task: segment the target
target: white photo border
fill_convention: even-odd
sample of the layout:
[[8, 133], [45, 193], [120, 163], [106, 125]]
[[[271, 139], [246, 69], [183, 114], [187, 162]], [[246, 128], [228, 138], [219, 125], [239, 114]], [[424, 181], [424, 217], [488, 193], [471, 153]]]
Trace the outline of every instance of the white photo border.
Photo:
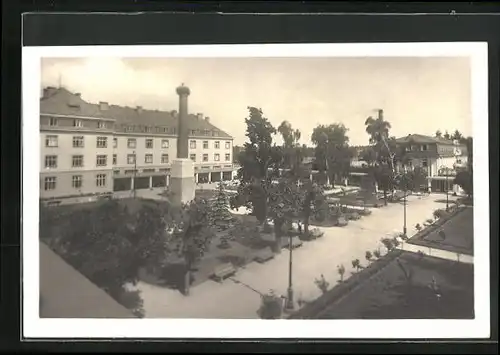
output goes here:
[[[22, 148], [22, 269], [23, 290], [22, 297], [22, 333], [25, 338], [247, 338], [283, 338], [378, 339], [485, 338], [490, 337], [489, 188], [488, 129], [488, 46], [486, 42], [444, 42], [440, 43], [375, 43], [353, 44], [269, 44], [247, 45], [191, 45], [26, 47], [22, 47]], [[39, 205], [39, 164], [40, 144], [39, 121], [39, 98], [41, 75], [41, 59], [47, 57], [57, 58], [98, 57], [310, 57], [453, 57], [464, 56], [471, 58], [474, 176], [474, 247], [475, 319], [470, 320], [231, 320], [187, 319], [51, 319], [39, 318], [39, 235], [38, 227]]]

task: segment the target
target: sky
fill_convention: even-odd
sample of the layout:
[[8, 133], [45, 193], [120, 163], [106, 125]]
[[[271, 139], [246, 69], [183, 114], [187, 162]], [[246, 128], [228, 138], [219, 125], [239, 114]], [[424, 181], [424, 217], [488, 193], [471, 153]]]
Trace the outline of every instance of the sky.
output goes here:
[[[90, 57], [86, 58], [42, 58], [41, 86], [62, 86], [73, 92], [80, 92], [84, 100], [94, 103], [106, 101], [113, 105], [142, 106], [147, 109], [178, 110], [178, 97], [175, 90], [182, 82], [190, 88], [189, 113], [203, 113], [212, 123], [233, 136], [235, 146], [246, 142], [244, 118], [248, 116], [247, 106], [258, 107], [276, 128], [285, 119], [302, 132], [301, 143], [311, 145], [310, 138], [313, 128], [320, 124], [342, 123], [347, 127], [351, 145], [365, 145], [369, 143], [364, 124], [367, 116], [376, 115], [376, 109], [383, 109], [385, 118], [392, 126], [391, 135], [399, 137], [413, 133], [432, 135], [438, 130], [453, 132], [456, 128], [465, 135], [472, 135], [470, 61], [465, 57], [404, 57], [394, 58], [384, 57], [262, 58], [144, 58]], [[282, 142], [277, 136], [276, 143]]]

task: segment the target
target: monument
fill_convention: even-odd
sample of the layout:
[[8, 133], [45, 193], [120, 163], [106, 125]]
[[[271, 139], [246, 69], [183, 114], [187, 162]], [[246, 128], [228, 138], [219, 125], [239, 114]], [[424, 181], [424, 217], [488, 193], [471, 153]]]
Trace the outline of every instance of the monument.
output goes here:
[[178, 205], [189, 202], [194, 199], [195, 195], [194, 162], [189, 157], [189, 141], [188, 137], [189, 133], [188, 121], [188, 97], [190, 94], [190, 89], [183, 84], [175, 90], [179, 96], [179, 107], [177, 133], [177, 156], [173, 161], [171, 167], [170, 181], [171, 203]]

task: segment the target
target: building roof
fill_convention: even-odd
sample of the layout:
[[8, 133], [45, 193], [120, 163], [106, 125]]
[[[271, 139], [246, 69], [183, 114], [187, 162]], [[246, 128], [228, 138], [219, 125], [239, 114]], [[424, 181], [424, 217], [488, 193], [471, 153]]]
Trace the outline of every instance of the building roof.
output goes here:
[[[169, 127], [178, 127], [178, 116], [176, 111], [168, 111], [150, 110], [138, 107], [133, 107], [121, 106], [105, 103], [103, 105], [90, 103], [81, 98], [80, 94], [71, 92], [65, 88], [59, 88], [49, 87], [44, 89], [44, 94], [40, 101], [40, 114], [54, 114], [98, 118], [106, 118], [115, 120], [115, 125], [139, 125]], [[196, 115], [190, 114], [187, 120], [187, 127], [191, 130], [208, 130], [218, 132], [217, 137], [233, 138], [230, 135], [213, 125], [206, 119], [200, 118]]]
[[[406, 251], [397, 251], [385, 256], [361, 271], [356, 273], [344, 282], [337, 285], [317, 299], [309, 303], [290, 317], [292, 319], [470, 319], [474, 318], [474, 280], [473, 265], [419, 254]], [[412, 273], [410, 287], [404, 276], [403, 267], [407, 273]]]
[[40, 318], [135, 318], [131, 311], [121, 305], [105, 292], [68, 264], [45, 244], [40, 241]]
[[399, 138], [396, 139], [396, 143], [406, 143], [427, 144], [437, 144], [435, 143], [444, 144], [448, 144], [453, 145], [453, 141], [442, 138], [423, 135], [417, 134], [409, 134], [409, 135]]

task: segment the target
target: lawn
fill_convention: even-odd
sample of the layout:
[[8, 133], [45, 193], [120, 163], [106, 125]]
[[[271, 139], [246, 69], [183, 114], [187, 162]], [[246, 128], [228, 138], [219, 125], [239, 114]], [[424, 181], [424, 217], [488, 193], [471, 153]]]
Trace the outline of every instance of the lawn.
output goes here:
[[[461, 211], [457, 212], [457, 214], [453, 216], [442, 225], [436, 228], [430, 227], [428, 235], [424, 231], [418, 234], [421, 236], [417, 238], [412, 238], [408, 241], [409, 243], [453, 252], [473, 255], [474, 218], [473, 213], [473, 207], [466, 207]], [[444, 240], [443, 238], [443, 234], [439, 232], [444, 232]]]
[[365, 280], [360, 279], [359, 285], [346, 295], [334, 300], [317, 314], [309, 315], [308, 319], [470, 319], [474, 318], [474, 293], [473, 270], [472, 265], [420, 255], [404, 251], [398, 258], [407, 272], [411, 272], [413, 276], [410, 283], [395, 259], [371, 277]]

